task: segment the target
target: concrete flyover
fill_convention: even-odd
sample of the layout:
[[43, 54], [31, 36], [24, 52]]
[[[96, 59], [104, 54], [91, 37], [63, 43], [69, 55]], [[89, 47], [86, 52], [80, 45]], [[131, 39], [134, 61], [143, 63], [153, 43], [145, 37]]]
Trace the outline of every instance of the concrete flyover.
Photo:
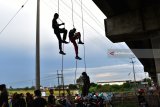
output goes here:
[[[126, 42], [128, 46], [132, 49], [155, 49], [155, 50], [151, 50], [150, 55], [154, 57], [146, 58], [139, 58], [144, 67], [145, 72], [148, 72], [150, 76], [154, 82], [159, 84], [160, 87], [160, 53], [159, 53], [157, 58], [157, 53], [154, 51], [156, 50], [160, 48], [160, 0], [93, 0], [93, 1], [106, 16], [108, 18], [104, 20], [105, 24], [106, 36], [107, 37], [113, 42]], [[139, 54], [133, 51], [136, 56]], [[145, 52], [144, 55], [146, 54]]]

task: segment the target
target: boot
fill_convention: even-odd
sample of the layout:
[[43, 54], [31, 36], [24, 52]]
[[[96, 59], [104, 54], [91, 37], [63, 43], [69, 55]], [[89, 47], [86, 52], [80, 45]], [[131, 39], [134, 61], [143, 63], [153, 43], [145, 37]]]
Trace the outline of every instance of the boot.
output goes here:
[[80, 59], [83, 59], [78, 56], [76, 56], [75, 59], [82, 60]]
[[63, 55], [65, 55], [67, 54], [62, 51], [58, 52]]
[[85, 44], [81, 41], [79, 41], [78, 44]]
[[63, 39], [62, 43], [68, 44], [70, 42], [68, 42], [64, 40]]

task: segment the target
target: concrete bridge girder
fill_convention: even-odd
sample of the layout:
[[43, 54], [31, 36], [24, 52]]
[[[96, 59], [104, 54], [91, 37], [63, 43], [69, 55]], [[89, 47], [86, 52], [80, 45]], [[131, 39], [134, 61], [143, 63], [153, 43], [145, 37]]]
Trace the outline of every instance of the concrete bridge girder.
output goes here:
[[[132, 49], [160, 49], [160, 0], [93, 0], [94, 3], [99, 7], [102, 12], [106, 15], [107, 19], [103, 20], [105, 21], [105, 25], [106, 35], [112, 42], [126, 42], [128, 46]], [[157, 54], [153, 50], [152, 54], [153, 58], [139, 58], [139, 59], [144, 66], [145, 71], [149, 72], [149, 74], [156, 83], [157, 80], [160, 86], [160, 54], [158, 58], [154, 56]], [[137, 52], [133, 54], [137, 55]]]

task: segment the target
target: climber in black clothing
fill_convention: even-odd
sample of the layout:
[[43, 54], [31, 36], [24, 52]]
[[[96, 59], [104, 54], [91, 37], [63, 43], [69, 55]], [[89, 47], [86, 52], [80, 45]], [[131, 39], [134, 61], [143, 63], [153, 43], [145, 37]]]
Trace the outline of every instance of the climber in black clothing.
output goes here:
[[[56, 35], [59, 42], [59, 48], [60, 52], [59, 53], [63, 55], [67, 54], [63, 52], [62, 47], [62, 43], [67, 43], [65, 44], [69, 43], [65, 41], [66, 39], [67, 34], [67, 30], [64, 28], [59, 28], [59, 26], [64, 25], [64, 23], [60, 24], [58, 24], [57, 20], [59, 17], [58, 13], [56, 13], [55, 12], [54, 17], [52, 21], [52, 27], [54, 30], [55, 35]], [[61, 35], [59, 34], [63, 33], [63, 40], [61, 39]]]

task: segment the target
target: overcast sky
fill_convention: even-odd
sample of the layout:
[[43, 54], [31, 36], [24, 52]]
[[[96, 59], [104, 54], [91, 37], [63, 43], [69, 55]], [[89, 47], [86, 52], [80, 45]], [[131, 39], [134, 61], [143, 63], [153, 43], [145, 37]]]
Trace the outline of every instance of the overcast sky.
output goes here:
[[[35, 49], [36, 27], [36, 0], [28, 0], [25, 6], [24, 6], [0, 35], [0, 84], [3, 83], [7, 84], [7, 86], [18, 87], [30, 86], [35, 84]], [[83, 0], [84, 5], [83, 13], [84, 11], [84, 35], [86, 52], [86, 56], [87, 72], [92, 82], [124, 80], [133, 80], [132, 67], [131, 61], [129, 57], [117, 58], [111, 57], [107, 55], [108, 49], [128, 49], [125, 43], [119, 43], [113, 44], [109, 39], [105, 37], [104, 24], [104, 20], [106, 17], [97, 7], [91, 0]], [[41, 65], [41, 85], [46, 86], [50, 86], [57, 85], [57, 78], [56, 74], [57, 70], [61, 70], [62, 57], [59, 53], [58, 45], [58, 41], [53, 31], [52, 26], [52, 21], [54, 13], [58, 11], [58, 0], [41, 0], [40, 33]], [[17, 12], [26, 1], [27, 0], [0, 0], [0, 32], [9, 21]], [[65, 84], [74, 83], [74, 75], [76, 63], [74, 59], [75, 55], [72, 43], [65, 45], [66, 56], [64, 56], [64, 74]], [[72, 21], [71, 0], [60, 0], [60, 18], [65, 24], [66, 29], [70, 30], [72, 27]], [[82, 32], [82, 28], [81, 9], [79, 0], [74, 0], [74, 22], [76, 27], [78, 31]], [[82, 57], [82, 61], [78, 61], [77, 78], [84, 70], [84, 55], [83, 46], [79, 45], [79, 56]], [[133, 59], [136, 61], [135, 64], [136, 78], [137, 80], [141, 79], [145, 77], [143, 67], [137, 59]]]

